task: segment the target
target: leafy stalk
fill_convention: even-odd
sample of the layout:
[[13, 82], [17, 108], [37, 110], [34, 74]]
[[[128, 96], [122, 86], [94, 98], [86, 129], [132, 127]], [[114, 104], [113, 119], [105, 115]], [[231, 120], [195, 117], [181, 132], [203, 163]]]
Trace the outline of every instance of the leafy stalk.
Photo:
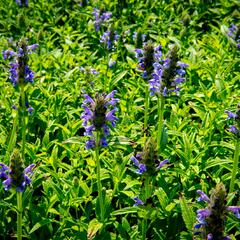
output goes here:
[[230, 185], [230, 189], [229, 191], [230, 193], [234, 191], [234, 185], [235, 181], [238, 168], [239, 159], [240, 145], [240, 138], [237, 138], [236, 143], [235, 151], [234, 153], [233, 166], [231, 178]]

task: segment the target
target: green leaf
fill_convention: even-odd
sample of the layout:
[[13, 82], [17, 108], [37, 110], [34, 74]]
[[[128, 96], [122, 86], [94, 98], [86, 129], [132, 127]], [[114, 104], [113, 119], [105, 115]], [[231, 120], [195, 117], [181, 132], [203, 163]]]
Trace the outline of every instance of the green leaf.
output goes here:
[[181, 194], [179, 198], [180, 202], [180, 206], [182, 211], [182, 217], [186, 226], [189, 231], [191, 231], [195, 222], [195, 215], [190, 205], [188, 205], [184, 196], [184, 195]]
[[34, 225], [32, 229], [30, 230], [29, 234], [31, 234], [37, 230], [41, 227], [50, 223], [52, 222], [48, 219], [44, 219]]
[[138, 209], [137, 207], [128, 207], [118, 210], [115, 211], [111, 213], [112, 216], [121, 215], [132, 213], [136, 213]]
[[97, 219], [93, 219], [89, 224], [88, 231], [88, 238], [89, 240], [94, 238], [94, 237], [98, 231], [99, 230], [102, 228], [103, 224], [99, 222], [98, 221]]

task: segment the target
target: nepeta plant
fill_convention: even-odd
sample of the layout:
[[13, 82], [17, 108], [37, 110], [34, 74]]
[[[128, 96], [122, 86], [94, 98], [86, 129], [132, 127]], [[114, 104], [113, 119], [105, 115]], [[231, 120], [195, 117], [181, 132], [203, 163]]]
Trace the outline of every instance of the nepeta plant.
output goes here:
[[116, 33], [118, 32], [113, 29], [114, 28], [110, 28], [106, 30], [103, 34], [100, 39], [100, 43], [103, 43], [105, 48], [108, 50], [114, 50], [117, 48], [115, 47], [118, 41], [120, 36]]
[[86, 94], [84, 95], [85, 99], [82, 105], [84, 111], [81, 117], [83, 120], [83, 125], [85, 128], [85, 135], [91, 137], [86, 143], [86, 149], [95, 148], [95, 154], [97, 169], [97, 178], [98, 192], [98, 196], [100, 207], [100, 219], [103, 223], [105, 215], [105, 208], [103, 196], [102, 192], [102, 188], [100, 174], [100, 169], [101, 169], [100, 165], [99, 152], [101, 147], [107, 147], [107, 142], [106, 138], [110, 133], [109, 129], [110, 125], [115, 128], [116, 121], [119, 119], [114, 115], [117, 110], [116, 105], [120, 100], [114, 97], [116, 89], [107, 95], [103, 93], [103, 94], [96, 93], [94, 100], [90, 96]]
[[[140, 206], [147, 202], [148, 199], [152, 197], [153, 193], [153, 187], [154, 177], [159, 170], [161, 168], [167, 163], [170, 161], [166, 159], [162, 161], [159, 160], [157, 148], [157, 144], [154, 138], [150, 137], [146, 142], [144, 146], [143, 151], [130, 158], [133, 163], [137, 168], [136, 173], [138, 173], [143, 179], [144, 177], [144, 187], [142, 196], [143, 202], [140, 198], [136, 197], [133, 199], [135, 203], [134, 202], [134, 206]], [[145, 239], [147, 230], [147, 224], [148, 218], [146, 217], [144, 218], [143, 218], [141, 223], [142, 227], [142, 239]], [[148, 211], [148, 209], [145, 210]]]
[[16, 149], [13, 154], [10, 161], [10, 167], [2, 163], [0, 163], [0, 178], [4, 180], [2, 183], [6, 191], [12, 189], [16, 191], [17, 197], [17, 211], [18, 209], [17, 216], [17, 239], [20, 240], [22, 239], [22, 214], [23, 210], [22, 197], [22, 193], [25, 189], [31, 182], [30, 176], [33, 174], [33, 169], [35, 165], [33, 164], [29, 165], [28, 167], [24, 169], [23, 167], [23, 163], [19, 150]]
[[28, 65], [29, 58], [28, 55], [34, 52], [39, 45], [38, 44], [28, 45], [27, 46], [27, 41], [26, 39], [22, 39], [18, 42], [16, 51], [9, 49], [2, 52], [4, 60], [11, 59], [9, 73], [10, 71], [10, 75], [9, 78], [15, 88], [17, 85], [21, 87], [26, 85], [29, 81], [29, 83], [33, 83], [34, 74], [33, 72]]
[[[137, 60], [138, 58], [138, 68], [143, 72], [142, 75], [143, 79], [147, 79], [146, 80], [150, 79], [151, 75], [153, 72], [154, 68], [154, 64], [159, 62], [161, 58], [162, 55], [161, 50], [161, 46], [154, 47], [152, 43], [145, 43], [143, 49], [135, 49], [136, 55]], [[144, 119], [144, 128], [143, 126], [144, 133], [147, 128], [149, 103], [149, 89], [147, 84], [145, 83], [145, 100]]]
[[227, 219], [227, 213], [230, 212], [234, 213], [236, 217], [240, 219], [240, 206], [227, 206], [227, 194], [224, 185], [220, 182], [212, 192], [210, 198], [203, 192], [200, 190], [196, 191], [200, 196], [197, 201], [203, 201], [208, 203], [208, 206], [206, 208], [197, 210], [197, 222], [194, 227], [196, 230], [194, 235], [201, 235], [201, 238], [205, 240], [216, 240], [214, 239], [223, 240], [227, 240], [232, 238], [225, 236], [224, 232], [226, 219]]
[[[84, 95], [85, 99], [82, 105], [84, 111], [82, 115], [81, 114], [81, 119], [83, 119], [83, 125], [85, 128], [85, 135], [91, 137], [86, 143], [86, 149], [94, 148], [98, 145], [102, 147], [107, 147], [107, 142], [106, 138], [110, 133], [109, 128], [110, 126], [115, 127], [116, 123], [118, 119], [115, 115], [117, 109], [115, 105], [119, 102], [119, 99], [115, 98], [116, 90], [115, 90], [108, 94], [109, 95], [96, 93], [95, 98], [92, 98], [86, 94]], [[99, 137], [99, 142], [96, 142], [96, 135], [100, 136]]]
[[156, 94], [158, 98], [158, 119], [159, 117], [158, 124], [158, 135], [157, 139], [159, 152], [161, 151], [162, 135], [164, 131], [163, 121], [164, 119], [163, 113], [164, 109], [165, 99], [171, 92], [176, 92], [174, 93], [179, 94], [179, 89], [180, 91], [179, 85], [185, 80], [184, 76], [185, 72], [185, 68], [189, 66], [188, 65], [179, 61], [178, 51], [177, 47], [173, 47], [167, 55], [167, 58], [164, 60], [160, 60], [153, 64], [154, 70], [152, 74], [152, 79], [149, 80], [150, 92], [152, 96]]
[[[26, 99], [26, 90], [28, 83], [33, 83], [34, 73], [30, 68], [28, 64], [29, 60], [29, 56], [28, 55], [34, 52], [38, 46], [38, 44], [28, 45], [28, 41], [23, 38], [17, 43], [17, 49], [14, 51], [10, 49], [3, 51], [3, 56], [4, 60], [10, 59], [9, 78], [16, 90], [20, 89], [20, 93], [19, 106], [14, 106], [14, 109], [18, 111], [19, 126], [22, 130], [22, 146], [21, 151], [23, 161], [25, 158], [25, 154], [26, 130], [27, 125], [26, 120], [28, 112], [31, 114], [33, 110], [29, 103]], [[14, 145], [14, 140], [16, 128], [16, 121], [14, 121], [13, 131], [9, 143], [8, 150], [6, 154], [6, 159], [8, 158], [11, 151]]]
[[152, 176], [163, 166], [170, 161], [167, 159], [166, 159], [162, 161], [159, 160], [157, 149], [157, 144], [154, 138], [149, 138], [146, 142], [142, 152], [135, 155], [130, 158], [135, 166], [137, 167], [136, 173], [141, 174], [146, 174]]
[[149, 79], [150, 78], [152, 73], [153, 73], [154, 68], [154, 64], [159, 63], [160, 59], [161, 61], [162, 54], [161, 50], [162, 48], [160, 45], [156, 47], [154, 47], [152, 43], [145, 43], [143, 49], [135, 49], [136, 55], [137, 60], [138, 58], [138, 68], [142, 71], [143, 71], [142, 77], [145, 79]]
[[110, 12], [108, 12], [101, 8], [101, 9], [94, 8], [94, 10], [92, 14], [94, 15], [95, 19], [94, 23], [95, 29], [98, 32], [99, 31], [102, 24], [102, 23], [106, 22], [112, 17], [112, 13]]
[[178, 50], [175, 46], [168, 54], [166, 59], [154, 64], [154, 71], [152, 74], [152, 78], [149, 82], [150, 88], [150, 92], [152, 96], [155, 94], [160, 95], [164, 95], [162, 96], [167, 97], [171, 92], [175, 92], [178, 95], [180, 90], [179, 85], [186, 79], [182, 76], [184, 76], [186, 72], [185, 70], [188, 66], [187, 64], [180, 62], [179, 63]]

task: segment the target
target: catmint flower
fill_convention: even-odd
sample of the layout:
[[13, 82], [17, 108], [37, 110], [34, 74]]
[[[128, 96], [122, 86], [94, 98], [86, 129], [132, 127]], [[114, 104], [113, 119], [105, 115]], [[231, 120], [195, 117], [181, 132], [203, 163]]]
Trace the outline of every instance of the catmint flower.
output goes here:
[[227, 212], [231, 212], [235, 214], [236, 217], [240, 219], [240, 206], [226, 206], [227, 202], [226, 197], [227, 199], [227, 194], [224, 185], [220, 182], [212, 192], [210, 198], [206, 194], [200, 190], [197, 190], [197, 192], [200, 196], [197, 201], [204, 201], [208, 203], [207, 207], [203, 209], [197, 210], [197, 222], [194, 227], [196, 230], [195, 235], [202, 235], [203, 239], [215, 239], [226, 240], [231, 238], [227, 236], [224, 236], [224, 232], [225, 224], [227, 217]]
[[28, 7], [28, 0], [16, 0], [16, 2], [19, 6], [23, 6], [24, 4], [24, 6]]
[[96, 75], [99, 73], [96, 71], [97, 70], [91, 67], [82, 67], [81, 65], [80, 70], [80, 71], [87, 75], [92, 74], [92, 75]]
[[108, 63], [109, 68], [113, 68], [113, 67], [116, 63], [116, 61], [111, 58]]
[[24, 39], [22, 39], [18, 42], [17, 51], [9, 50], [9, 49], [2, 52], [4, 60], [8, 59], [12, 59], [13, 60], [9, 63], [10, 67], [9, 71], [10, 75], [9, 78], [14, 86], [18, 85], [16, 84], [24, 85], [28, 82], [33, 83], [34, 74], [33, 72], [28, 65], [28, 54], [31, 54], [38, 46], [38, 44], [28, 45], [27, 46], [27, 41]]
[[154, 46], [150, 43], [146, 44], [145, 44], [143, 49], [135, 49], [136, 55], [137, 60], [138, 58], [138, 68], [143, 71], [142, 77], [145, 78], [150, 78], [152, 73], [153, 73], [154, 67], [154, 65], [159, 64], [162, 54], [160, 45], [154, 48]]
[[22, 165], [23, 165], [22, 161], [20, 157], [20, 154], [18, 150], [15, 150], [15, 151], [12, 156], [10, 162], [10, 167], [9, 167], [2, 163], [0, 163], [0, 178], [5, 180], [2, 183], [5, 189], [5, 190], [9, 190], [10, 188], [14, 188], [18, 192], [22, 192], [25, 190], [26, 186], [30, 184], [31, 182], [30, 176], [33, 174], [33, 169], [35, 165], [33, 164], [29, 165], [28, 167], [24, 169]]
[[201, 190], [197, 190], [197, 192], [200, 196], [198, 199], [198, 201], [203, 201], [210, 202], [210, 200], [208, 196], [202, 191]]
[[100, 29], [101, 24], [108, 21], [112, 16], [112, 13], [111, 12], [107, 12], [102, 9], [98, 10], [100, 9], [94, 8], [94, 10], [92, 14], [94, 15], [95, 19], [94, 23], [95, 29], [98, 32]]
[[179, 94], [180, 89], [179, 86], [181, 83], [185, 81], [185, 80], [184, 76], [186, 72], [185, 70], [188, 66], [188, 65], [179, 61], [178, 53], [177, 55], [178, 50], [175, 46], [168, 54], [166, 59], [154, 64], [154, 71], [152, 74], [152, 78], [149, 82], [150, 93], [153, 97], [154, 94], [161, 94], [166, 97], [167, 96], [172, 92]]
[[235, 42], [238, 49], [240, 49], [240, 27], [233, 24], [231, 24], [230, 28], [228, 30], [227, 34], [230, 39], [234, 42]]
[[228, 205], [227, 210], [231, 212], [239, 219], [240, 219], [240, 206], [229, 206]]
[[119, 39], [119, 36], [116, 31], [115, 31], [111, 28], [109, 29], [107, 29], [103, 34], [100, 39], [100, 42], [104, 44], [105, 47], [109, 50], [114, 50], [116, 49], [115, 46], [117, 43]]
[[228, 110], [225, 110], [225, 112], [228, 116], [226, 120], [231, 120], [234, 124], [235, 125], [230, 125], [230, 128], [227, 130], [232, 133], [238, 138], [240, 138], [240, 104], [238, 104], [238, 109], [236, 113], [234, 113]]
[[108, 94], [109, 95], [103, 94], [96, 94], [94, 99], [90, 97], [90, 96], [86, 94], [84, 95], [85, 99], [82, 105], [84, 111], [81, 116], [81, 119], [83, 119], [83, 125], [85, 129], [85, 135], [91, 137], [86, 143], [86, 149], [88, 149], [96, 147], [96, 140], [94, 136], [94, 132], [98, 132], [100, 135], [100, 143], [99, 143], [101, 147], [107, 147], [107, 142], [106, 138], [110, 133], [109, 128], [110, 126], [115, 127], [116, 123], [118, 119], [115, 115], [117, 109], [115, 105], [120, 100], [114, 97], [117, 91], [115, 90]]
[[151, 175], [153, 175], [161, 168], [167, 163], [169, 163], [169, 160], [167, 159], [161, 161], [158, 159], [158, 155], [156, 145], [156, 143], [153, 138], [149, 138], [144, 147], [142, 152], [137, 154], [136, 155], [131, 157], [130, 159], [137, 168], [136, 173], [141, 174], [145, 173]]
[[133, 206], [145, 205], [144, 204], [144, 202], [140, 199], [138, 197], [134, 197], [133, 199], [135, 203]]

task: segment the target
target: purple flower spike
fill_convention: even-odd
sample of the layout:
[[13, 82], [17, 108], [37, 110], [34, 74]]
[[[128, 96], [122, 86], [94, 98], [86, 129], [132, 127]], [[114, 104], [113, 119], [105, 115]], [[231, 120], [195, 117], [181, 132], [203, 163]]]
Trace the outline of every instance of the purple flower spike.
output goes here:
[[119, 99], [113, 98], [116, 92], [115, 90], [108, 94], [109, 95], [103, 94], [95, 94], [95, 98], [91, 98], [88, 94], [84, 94], [85, 99], [83, 102], [82, 107], [84, 110], [80, 118], [83, 120], [83, 125], [85, 130], [84, 136], [89, 136], [92, 138], [86, 142], [86, 149], [94, 148], [98, 144], [93, 136], [94, 136], [93, 132], [98, 132], [100, 135], [100, 141], [99, 143], [101, 147], [107, 147], [107, 142], [106, 137], [110, 135], [109, 126], [115, 127], [116, 123], [118, 119], [115, 115], [117, 109], [115, 106]]
[[198, 192], [196, 193], [200, 195], [200, 196], [197, 200], [197, 201], [201, 201], [210, 202], [210, 200], [208, 196], [202, 191], [200, 190], [195, 191]]
[[34, 74], [33, 72], [28, 65], [28, 55], [32, 53], [38, 46], [38, 44], [28, 45], [27, 44], [27, 40], [23, 39], [18, 42], [18, 46], [16, 50], [15, 51], [9, 50], [3, 51], [3, 54], [4, 60], [11, 58], [13, 60], [9, 63], [10, 67], [9, 71], [10, 73], [9, 79], [10, 79], [14, 87], [18, 84], [20, 84], [33, 83]]
[[133, 206], [145, 205], [144, 204], [144, 202], [137, 197], [135, 197], [132, 199], [136, 202], [135, 203]]

